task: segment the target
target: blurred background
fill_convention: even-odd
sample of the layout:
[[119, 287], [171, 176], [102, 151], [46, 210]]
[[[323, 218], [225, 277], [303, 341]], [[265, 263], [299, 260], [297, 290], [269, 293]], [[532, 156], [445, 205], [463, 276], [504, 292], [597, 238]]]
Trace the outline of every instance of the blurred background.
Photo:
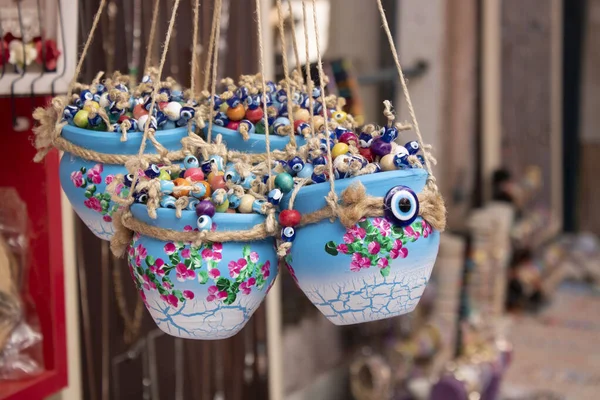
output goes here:
[[[438, 162], [434, 171], [448, 208], [449, 228], [445, 231], [431, 282], [415, 312], [397, 318], [355, 326], [337, 327], [327, 321], [308, 301], [285, 269], [266, 302], [238, 336], [218, 342], [189, 341], [165, 336], [151, 321], [131, 284], [123, 261], [112, 258], [107, 243], [99, 240], [61, 203], [57, 180], [46, 171], [57, 164], [30, 168], [31, 111], [54, 93], [64, 93], [92, 23], [100, 0], [0, 0], [1, 53], [0, 108], [4, 148], [13, 150], [4, 162], [6, 175], [21, 164], [33, 176], [46, 177], [40, 185], [27, 190], [46, 194], [37, 211], [29, 209], [29, 218], [38, 229], [31, 252], [34, 262], [29, 275], [36, 342], [31, 348], [32, 377], [0, 374], [0, 399], [211, 399], [309, 400], [462, 399], [596, 399], [600, 384], [600, 297], [600, 209], [597, 205], [600, 189], [600, 112], [600, 0], [383, 0], [425, 142], [432, 144]], [[375, 0], [316, 0], [318, 24], [329, 90], [347, 99], [346, 110], [364, 122], [383, 123], [382, 101], [391, 99], [401, 121], [409, 118]], [[109, 0], [79, 81], [90, 82], [99, 70], [140, 74], [148, 50], [157, 64], [161, 42], [146, 48], [153, 6], [160, 7], [157, 37], [163, 39], [174, 0]], [[223, 0], [219, 49], [219, 78], [258, 73], [258, 47], [254, 1]], [[182, 0], [166, 65], [167, 74], [188, 86], [191, 54], [197, 54], [203, 67], [215, 2], [201, 0], [199, 48], [192, 48], [192, 0]], [[284, 0], [287, 47], [282, 50], [273, 0], [262, 0], [266, 75], [282, 78], [282, 51], [293, 61], [292, 35], [296, 36], [300, 50], [305, 48], [301, 0], [292, 0], [291, 14]], [[299, 62], [316, 76], [316, 52], [300, 52]], [[24, 52], [47, 50], [28, 65]], [[310, 49], [316, 46], [314, 35], [308, 36]]]

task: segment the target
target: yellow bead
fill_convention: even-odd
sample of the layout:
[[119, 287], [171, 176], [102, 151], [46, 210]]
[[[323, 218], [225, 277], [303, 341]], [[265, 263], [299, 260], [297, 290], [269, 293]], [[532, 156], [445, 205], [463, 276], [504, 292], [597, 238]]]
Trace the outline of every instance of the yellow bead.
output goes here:
[[300, 120], [305, 122], [309, 121], [310, 117], [310, 114], [308, 110], [303, 108], [298, 108], [294, 113], [294, 120]]
[[241, 213], [252, 213], [253, 211], [253, 202], [256, 200], [255, 197], [249, 194], [246, 194], [241, 197], [240, 202], [240, 206], [239, 204], [238, 211]]
[[347, 154], [349, 150], [349, 146], [347, 144], [343, 143], [336, 143], [331, 150], [331, 154], [333, 159], [341, 155]]
[[86, 128], [88, 125], [88, 120], [89, 112], [85, 110], [79, 110], [76, 114], [73, 120], [74, 124], [79, 127], [82, 128]]
[[387, 154], [381, 158], [379, 164], [380, 162], [381, 169], [384, 171], [392, 171], [397, 170], [397, 168], [394, 163], [394, 155], [392, 154]]
[[333, 119], [340, 124], [342, 124], [346, 121], [347, 117], [347, 113], [343, 111], [335, 111], [332, 115]]
[[224, 200], [226, 201], [222, 204], [218, 206], [216, 206], [216, 212], [226, 212], [229, 207], [229, 200], [227, 199]]
[[100, 108], [100, 104], [95, 101], [89, 101], [84, 105], [83, 109], [89, 112], [95, 109], [96, 110]]

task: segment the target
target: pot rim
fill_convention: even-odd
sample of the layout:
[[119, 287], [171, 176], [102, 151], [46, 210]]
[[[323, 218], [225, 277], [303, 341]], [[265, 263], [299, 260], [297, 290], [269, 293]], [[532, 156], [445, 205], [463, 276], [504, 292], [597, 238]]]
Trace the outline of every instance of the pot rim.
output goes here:
[[[234, 130], [217, 125], [213, 125], [212, 130], [217, 133], [222, 135], [225, 141], [229, 138], [235, 139], [234, 135], [236, 135], [241, 141], [245, 142], [249, 142], [253, 140], [257, 142], [265, 142], [266, 134], [249, 133], [249, 139], [246, 141], [242, 138], [239, 132]], [[289, 136], [269, 135], [269, 141], [271, 146], [281, 148], [285, 147], [289, 142]], [[298, 146], [303, 146], [306, 142], [303, 136], [296, 135], [295, 134], [296, 138], [296, 142]], [[205, 133], [208, 131], [208, 122], [203, 129]]]
[[[127, 137], [127, 141], [121, 142], [121, 134], [116, 132], [97, 131], [81, 128], [71, 125], [65, 125], [62, 129], [61, 135], [65, 139], [78, 146], [101, 153], [110, 154], [137, 154], [143, 138], [143, 132], [128, 132]], [[174, 151], [182, 149], [181, 140], [188, 135], [188, 126], [174, 128], [176, 129], [160, 130], [156, 131], [155, 136], [160, 143], [169, 151]], [[152, 144], [148, 140], [145, 152], [147, 154], [156, 154], [156, 150]]]

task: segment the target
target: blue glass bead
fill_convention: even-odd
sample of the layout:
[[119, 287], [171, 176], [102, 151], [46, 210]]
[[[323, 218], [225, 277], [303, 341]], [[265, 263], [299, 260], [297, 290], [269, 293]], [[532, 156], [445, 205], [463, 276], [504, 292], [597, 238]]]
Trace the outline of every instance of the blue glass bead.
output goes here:
[[297, 177], [302, 178], [304, 179], [309, 178], [312, 176], [314, 169], [313, 165], [309, 163], [305, 163], [303, 168], [302, 169], [297, 175]]
[[327, 158], [324, 156], [318, 156], [312, 160], [312, 163], [314, 166], [319, 165], [327, 165]]
[[252, 184], [256, 178], [256, 176], [255, 175], [251, 173], [249, 176], [240, 179], [240, 184], [245, 190], [251, 189], [252, 185]]
[[420, 148], [419, 143], [416, 141], [411, 141], [407, 143], [406, 143], [404, 147], [405, 147], [410, 155], [414, 155], [419, 152]]
[[212, 100], [213, 100], [214, 106], [213, 105], [214, 110], [219, 110], [221, 105], [223, 104], [223, 100], [217, 95], [215, 95]]
[[93, 117], [88, 117], [88, 123], [91, 127], [95, 127], [101, 124], [103, 121], [100, 115], [98, 114], [97, 114]]
[[366, 158], [359, 154], [349, 154], [349, 155], [353, 161], [357, 161], [361, 163], [361, 168], [363, 168], [367, 166], [369, 162], [368, 161]]
[[234, 108], [241, 104], [240, 98], [235, 95], [234, 95], [226, 101], [228, 106], [231, 108]]
[[318, 183], [322, 183], [327, 181], [327, 176], [324, 174], [317, 174], [313, 173], [311, 178], [313, 183], [318, 184]]
[[185, 178], [185, 170], [181, 170], [181, 172], [180, 170], [177, 177], [180, 178]]
[[203, 184], [199, 184], [194, 186], [199, 190], [194, 190], [190, 192], [192, 196], [196, 198], [201, 199], [204, 197], [205, 197], [206, 193], [207, 190], [205, 185]]
[[100, 95], [104, 94], [106, 91], [106, 86], [104, 84], [98, 83], [96, 86], [96, 93]]
[[408, 158], [409, 157], [405, 154], [395, 154], [393, 160], [394, 164], [397, 168], [402, 169], [409, 167]]
[[187, 208], [186, 206], [186, 210], [193, 211], [195, 211], [196, 207], [199, 203], [199, 200], [194, 198], [189, 198], [189, 202]]
[[162, 128], [163, 126], [168, 120], [167, 116], [163, 112], [159, 110], [157, 113], [157, 118], [156, 116], [158, 128], [159, 127]]
[[287, 95], [286, 91], [282, 88], [276, 92], [276, 99], [279, 103], [283, 103], [287, 101]]
[[187, 121], [191, 120], [195, 115], [195, 109], [192, 107], [187, 106], [183, 106], [180, 111], [180, 121], [183, 120], [187, 123]]
[[288, 115], [288, 111], [287, 102], [286, 103], [282, 103], [279, 105], [278, 112], [278, 117], [282, 117], [287, 118], [289, 114]]
[[122, 92], [128, 93], [129, 91], [129, 89], [124, 84], [120, 83], [116, 85], [115, 84], [115, 89], [116, 89]]
[[139, 131], [139, 125], [136, 119], [130, 119], [131, 126], [129, 130], [127, 131], [136, 132], [134, 131]]
[[240, 130], [239, 127], [242, 127], [240, 126], [245, 125], [247, 127], [247, 131], [250, 133], [254, 133], [255, 131], [255, 127], [253, 123], [251, 121], [247, 120], [243, 120], [239, 122], [241, 123], [240, 124], [238, 128], [238, 132]]
[[125, 109], [119, 108], [116, 102], [112, 102], [109, 109], [109, 114], [114, 117], [121, 116], [121, 115], [125, 114]]
[[151, 179], [157, 178], [159, 176], [160, 172], [160, 168], [155, 164], [151, 164], [148, 169], [147, 168], [144, 172], [147, 177]]
[[316, 101], [313, 105], [313, 115], [322, 115], [323, 113], [323, 106], [320, 101]]
[[86, 103], [85, 102], [89, 100], [93, 100], [93, 95], [90, 90], [85, 89], [81, 91], [80, 94], [79, 98], [82, 105]]
[[72, 123], [73, 119], [79, 110], [79, 108], [75, 106], [71, 105], [67, 105], [64, 110], [63, 113], [63, 118], [70, 123]]
[[393, 142], [398, 136], [399, 133], [397, 128], [395, 127], [384, 127], [386, 128], [382, 128], [381, 138], [384, 142], [389, 143]]
[[161, 193], [166, 194], [171, 194], [173, 191], [175, 186], [173, 182], [169, 180], [161, 180], [160, 183], [160, 187]]
[[199, 166], [199, 160], [193, 155], [189, 155], [185, 157], [183, 162], [186, 169], [193, 168], [198, 168]]
[[238, 208], [241, 202], [240, 196], [235, 195], [231, 189], [228, 193], [229, 207], [229, 208], [236, 209]]
[[268, 89], [268, 92], [272, 93], [276, 93], [277, 89], [277, 85], [272, 81], [268, 81], [267, 80], [266, 85]]
[[257, 199], [252, 203], [252, 208], [253, 212], [260, 214], [263, 214], [263, 206], [266, 202], [265, 200]]
[[293, 227], [284, 227], [281, 232], [281, 237], [282, 241], [287, 242], [293, 242], [295, 238], [296, 235], [295, 230]]
[[147, 203], [148, 199], [147, 191], [145, 190], [141, 190], [143, 191], [137, 192], [134, 195], [134, 199], [136, 203], [145, 204]]
[[160, 206], [164, 208], [170, 208], [174, 209], [175, 207], [175, 203], [177, 199], [173, 196], [169, 195], [163, 195], [161, 198], [160, 202]]
[[337, 126], [334, 131], [335, 137], [337, 139], [339, 139], [343, 133], [349, 132], [347, 129], [341, 126]]
[[171, 90], [169, 88], [163, 87], [158, 90], [159, 95], [160, 94], [165, 94], [167, 95], [169, 99], [168, 101], [170, 101], [171, 95]]
[[249, 94], [248, 88], [244, 86], [240, 86], [236, 91], [236, 96], [242, 101], [246, 100]]
[[183, 100], [183, 92], [180, 90], [173, 90], [171, 93], [171, 101], [175, 101], [179, 102]]
[[215, 125], [223, 127], [226, 127], [229, 123], [230, 122], [225, 112], [220, 112], [222, 111], [218, 112], [213, 121]]
[[240, 183], [241, 178], [239, 174], [236, 169], [232, 166], [228, 166], [225, 171], [224, 178], [226, 182], [230, 182], [236, 185]]
[[205, 175], [207, 175], [211, 173], [212, 171], [212, 164], [210, 160], [206, 160], [208, 161], [203, 161], [201, 164], [201, 168]]
[[375, 169], [374, 173], [378, 173], [382, 171], [381, 167], [379, 163], [373, 163], [374, 167], [375, 165]]
[[365, 132], [361, 132], [359, 136], [359, 146], [362, 148], [369, 148], [371, 145], [373, 140], [373, 136], [372, 135]]
[[425, 160], [423, 156], [421, 155], [417, 155], [417, 158], [422, 165], [424, 166], [425, 164]]
[[197, 218], [197, 226], [200, 231], [210, 230], [212, 227], [212, 218], [207, 215], [203, 215]]
[[212, 202], [217, 207], [225, 203], [228, 199], [225, 189], [220, 188], [214, 191], [211, 196]]
[[384, 214], [388, 220], [398, 226], [407, 226], [414, 222], [418, 216], [419, 212], [419, 203], [417, 195], [409, 188], [404, 186], [399, 185], [390, 189], [384, 198]]
[[280, 117], [276, 119], [273, 124], [273, 129], [276, 134], [282, 127], [290, 125], [289, 119], [281, 117]]
[[257, 109], [262, 106], [262, 96], [257, 94], [256, 95], [252, 95], [248, 96], [247, 101], [248, 108], [252, 110]]
[[216, 166], [218, 171], [223, 171], [224, 169], [224, 162], [223, 157], [222, 157], [218, 155], [212, 155], [208, 158], [210, 162], [215, 164]]
[[312, 92], [312, 97], [315, 99], [319, 98], [321, 95], [321, 91], [319, 87], [313, 87]]
[[124, 176], [124, 180], [123, 182], [126, 187], [131, 187], [132, 183], [133, 183], [134, 175], [130, 173]]
[[290, 173], [295, 174], [299, 173], [303, 168], [305, 164], [303, 160], [300, 157], [296, 156], [289, 160], [287, 166]]
[[296, 134], [299, 135], [303, 135], [303, 131], [306, 129], [310, 129], [310, 124], [305, 122], [303, 122], [297, 125]]
[[283, 192], [280, 189], [276, 188], [269, 192], [267, 198], [268, 202], [276, 206], [279, 205], [280, 202], [283, 196]]
[[327, 144], [329, 143], [330, 150], [334, 145], [334, 141], [332, 140], [328, 140], [324, 138], [323, 138], [321, 139], [320, 140], [320, 150], [324, 153], [322, 154], [327, 154], [328, 150], [327, 149]]
[[116, 123], [112, 124], [111, 125], [113, 132], [119, 133], [121, 132], [121, 128], [120, 124]]

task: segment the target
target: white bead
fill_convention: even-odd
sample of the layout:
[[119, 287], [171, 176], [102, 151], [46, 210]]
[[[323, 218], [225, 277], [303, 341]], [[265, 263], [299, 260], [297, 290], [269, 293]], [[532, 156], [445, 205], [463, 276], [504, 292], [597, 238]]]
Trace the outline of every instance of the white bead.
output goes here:
[[180, 113], [182, 106], [180, 103], [176, 102], [170, 102], [164, 107], [163, 112], [167, 117], [169, 120], [174, 121], [178, 121], [180, 118]]
[[246, 194], [241, 197], [240, 202], [240, 206], [239, 204], [238, 211], [241, 213], [252, 213], [253, 211], [253, 204], [256, 199], [255, 198], [255, 197], [249, 194]]

